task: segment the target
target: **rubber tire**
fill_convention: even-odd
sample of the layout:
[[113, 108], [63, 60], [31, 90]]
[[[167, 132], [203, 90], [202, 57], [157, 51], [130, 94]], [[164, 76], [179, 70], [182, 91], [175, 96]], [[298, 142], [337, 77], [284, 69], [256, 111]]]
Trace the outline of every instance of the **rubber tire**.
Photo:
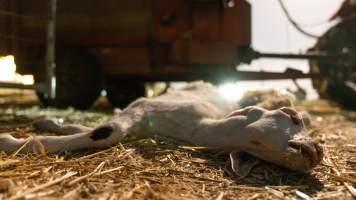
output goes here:
[[[102, 76], [101, 69], [95, 58], [82, 49], [68, 48], [57, 50], [56, 59], [57, 60], [56, 67], [56, 98], [52, 100], [48, 98], [42, 93], [39, 91], [36, 92], [41, 104], [46, 107], [51, 107], [62, 108], [73, 107], [77, 109], [87, 109], [94, 103], [101, 93], [102, 87]], [[41, 68], [43, 71], [35, 76], [35, 81], [43, 82], [44, 78], [44, 63]]]
[[[342, 106], [349, 109], [356, 110], [356, 92], [352, 89], [344, 84], [346, 81], [350, 81], [356, 84], [356, 77], [352, 77], [356, 70], [356, 63], [354, 58], [352, 62], [336, 61], [310, 61], [310, 72], [316, 74], [320, 74], [324, 77], [320, 79], [312, 79], [313, 86], [318, 92], [321, 98], [328, 98], [333, 100]], [[320, 37], [317, 43], [313, 49], [316, 50], [326, 51], [331, 54], [341, 52], [343, 48], [347, 48], [354, 52], [356, 51], [356, 18], [355, 18], [341, 22], [327, 31], [324, 35]]]
[[137, 99], [137, 98], [144, 97], [146, 92], [144, 83], [140, 82], [126, 82], [128, 81], [113, 85], [109, 85], [106, 89], [107, 93], [107, 98], [110, 103], [113, 107], [124, 108], [133, 101]]

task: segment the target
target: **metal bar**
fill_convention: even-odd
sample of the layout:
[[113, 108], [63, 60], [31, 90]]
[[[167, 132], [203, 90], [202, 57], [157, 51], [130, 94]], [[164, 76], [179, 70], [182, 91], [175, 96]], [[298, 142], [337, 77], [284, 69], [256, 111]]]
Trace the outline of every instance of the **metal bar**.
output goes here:
[[55, 41], [56, 11], [56, 6], [57, 0], [49, 0], [48, 3], [48, 8], [49, 12], [48, 15], [47, 28], [46, 59], [46, 63], [47, 81], [46, 79], [47, 85], [47, 91], [46, 95], [51, 99], [54, 99], [56, 96], [56, 81], [55, 70], [56, 66], [55, 59]]
[[8, 40], [15, 40], [27, 42], [31, 42], [38, 43], [42, 42], [42, 41], [38, 39], [26, 38], [22, 37], [18, 37], [2, 34], [0, 34], [0, 39], [3, 39], [1, 38]]
[[20, 83], [6, 82], [0, 81], [0, 88], [7, 88], [22, 89], [29, 89], [33, 90], [35, 88], [34, 85], [25, 85]]
[[334, 60], [347, 59], [350, 57], [350, 53], [340, 52], [332, 52], [332, 55], [330, 52], [320, 51], [309, 51], [303, 54], [283, 53], [278, 53], [262, 52], [256, 51], [250, 47], [248, 46], [242, 46], [238, 48], [238, 52], [235, 61], [237, 63], [246, 63], [248, 64], [252, 62], [252, 60], [262, 58], [272, 58], [293, 59], [303, 59], [327, 61]]
[[[34, 19], [43, 21], [47, 20], [46, 17], [47, 16], [39, 15], [29, 15], [19, 14], [18, 12], [14, 12], [6, 10], [0, 9], [0, 15], [5, 15], [17, 18], [24, 19], [22, 20], [30, 19]], [[15, 3], [16, 5], [16, 1], [14, 1]]]
[[[9, 27], [10, 33], [13, 38], [10, 43], [10, 51], [8, 52], [15, 52], [19, 50], [22, 43], [18, 40], [16, 39], [19, 38], [20, 29], [20, 25], [21, 23], [18, 18], [12, 17], [10, 17], [10, 29]], [[10, 1], [10, 10], [13, 11], [17, 12], [19, 10], [18, 1]]]
[[136, 81], [145, 81], [149, 82], [154, 81], [188, 81], [201, 80], [218, 82], [226, 80], [232, 81], [247, 80], [276, 80], [289, 79], [312, 78], [318, 78], [321, 76], [316, 74], [311, 74], [291, 72], [285, 72], [281, 73], [273, 72], [260, 72], [240, 71], [236, 71], [228, 74], [224, 73], [195, 73], [173, 74], [158, 74], [145, 76], [145, 75], [130, 74], [124, 75], [118, 76], [120, 75], [113, 75], [108, 77], [109, 81], [123, 81], [127, 80]]
[[42, 18], [44, 17], [40, 17], [28, 15], [19, 14], [15, 12], [8, 11], [6, 10], [0, 9], [0, 15], [7, 15], [12, 17], [23, 18]]
[[289, 54], [271, 53], [267, 53], [255, 52], [257, 53], [256, 56], [258, 58], [274, 58], [293, 59], [334, 59], [338, 57], [336, 56], [332, 56], [322, 52], [312, 52], [304, 54]]

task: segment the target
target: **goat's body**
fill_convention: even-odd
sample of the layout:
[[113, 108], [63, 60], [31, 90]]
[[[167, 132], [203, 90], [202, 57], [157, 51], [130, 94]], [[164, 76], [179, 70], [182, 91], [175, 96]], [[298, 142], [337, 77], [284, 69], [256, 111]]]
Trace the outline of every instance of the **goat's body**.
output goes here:
[[209, 84], [202, 84], [200, 81], [189, 85], [181, 89], [174, 90], [170, 90], [164, 95], [151, 99], [143, 98], [139, 99], [130, 105], [124, 110], [113, 118], [112, 123], [116, 123], [125, 128], [125, 132], [133, 134], [139, 137], [153, 137], [155, 134], [180, 140], [192, 143], [191, 138], [192, 133], [196, 131], [204, 120], [216, 120], [221, 119], [239, 107], [236, 101], [231, 101], [221, 98], [217, 89]]
[[[10, 153], [22, 147], [22, 152], [36, 152], [41, 148], [50, 153], [54, 153], [90, 148], [101, 148], [116, 144], [129, 134], [133, 135], [138, 138], [146, 138], [158, 135], [198, 145], [246, 151], [260, 158], [286, 166], [293, 169], [304, 171], [315, 165], [316, 160], [311, 162], [301, 156], [302, 164], [285, 165], [285, 152], [299, 154], [293, 150], [288, 149], [288, 142], [301, 132], [302, 126], [293, 124], [290, 117], [279, 110], [269, 111], [257, 107], [247, 108], [241, 111], [232, 112], [240, 107], [237, 102], [227, 100], [221, 97], [217, 88], [208, 83], [194, 82], [181, 89], [170, 90], [164, 95], [151, 99], [144, 98], [138, 99], [121, 112], [117, 113], [110, 122], [104, 124], [94, 129], [76, 125], [69, 125], [63, 126], [43, 124], [38, 127], [62, 134], [74, 134], [65, 136], [38, 136], [27, 142], [22, 139], [17, 139], [10, 136], [0, 138], [0, 149]], [[271, 98], [261, 98], [268, 101], [268, 106], [290, 106], [290, 101], [273, 93]], [[272, 150], [276, 153], [265, 153]], [[230, 117], [226, 118], [229, 113], [232, 113]], [[276, 105], [269, 102], [278, 102]]]

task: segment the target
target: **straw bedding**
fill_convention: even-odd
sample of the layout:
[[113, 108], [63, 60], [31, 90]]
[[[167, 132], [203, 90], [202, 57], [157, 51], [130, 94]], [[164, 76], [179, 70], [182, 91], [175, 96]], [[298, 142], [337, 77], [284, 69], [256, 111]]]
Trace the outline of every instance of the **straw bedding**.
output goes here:
[[[215, 150], [189, 146], [162, 138], [150, 139], [136, 141], [130, 139], [109, 149], [99, 150], [91, 150], [73, 153], [67, 152], [61, 155], [21, 155], [16, 153], [9, 155], [0, 152], [0, 199], [132, 199], [258, 199], [356, 199], [356, 113], [343, 110], [336, 106], [324, 101], [312, 101], [298, 104], [298, 109], [310, 111], [312, 118], [312, 126], [310, 132], [313, 138], [320, 140], [324, 147], [325, 157], [321, 165], [317, 166], [310, 174], [299, 174], [265, 162], [256, 166], [246, 178], [241, 178], [234, 175], [229, 167], [227, 152], [222, 152]], [[67, 123], [79, 123], [89, 126], [95, 126], [105, 121], [110, 117], [109, 113], [98, 112], [94, 111], [81, 112], [70, 109], [64, 110], [32, 108], [0, 108], [0, 133], [11, 133], [19, 137], [27, 137], [37, 134], [51, 134], [36, 132], [31, 123], [38, 118], [45, 115]]]

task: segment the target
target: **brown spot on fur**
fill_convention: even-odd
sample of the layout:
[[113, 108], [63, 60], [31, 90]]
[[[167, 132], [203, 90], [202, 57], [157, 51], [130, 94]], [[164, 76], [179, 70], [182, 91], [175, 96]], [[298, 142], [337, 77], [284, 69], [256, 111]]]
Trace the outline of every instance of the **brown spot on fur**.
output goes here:
[[110, 137], [111, 134], [113, 130], [113, 128], [109, 126], [103, 126], [105, 127], [101, 127], [94, 130], [91, 135], [90, 138], [94, 140], [95, 141], [105, 139], [109, 137]]

